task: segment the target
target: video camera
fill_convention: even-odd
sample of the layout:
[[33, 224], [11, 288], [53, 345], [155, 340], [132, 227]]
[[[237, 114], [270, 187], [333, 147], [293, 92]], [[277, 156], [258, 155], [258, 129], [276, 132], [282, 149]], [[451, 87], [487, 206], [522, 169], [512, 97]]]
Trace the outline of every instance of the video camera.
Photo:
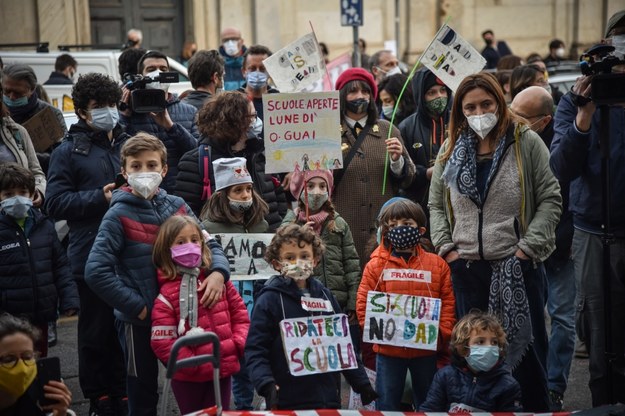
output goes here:
[[162, 89], [146, 89], [147, 84], [158, 82], [164, 84], [175, 83], [179, 83], [179, 74], [176, 72], [162, 72], [156, 77], [152, 77], [133, 74], [124, 74], [124, 86], [131, 91], [131, 107], [134, 112], [139, 113], [161, 112], [165, 110], [167, 104], [166, 95]]
[[583, 75], [593, 76], [591, 83], [592, 93], [592, 101], [599, 105], [625, 104], [625, 72], [613, 73], [612, 70], [615, 66], [625, 65], [625, 61], [612, 53], [616, 50], [613, 46], [600, 44], [594, 46], [581, 56], [580, 61], [580, 68]]

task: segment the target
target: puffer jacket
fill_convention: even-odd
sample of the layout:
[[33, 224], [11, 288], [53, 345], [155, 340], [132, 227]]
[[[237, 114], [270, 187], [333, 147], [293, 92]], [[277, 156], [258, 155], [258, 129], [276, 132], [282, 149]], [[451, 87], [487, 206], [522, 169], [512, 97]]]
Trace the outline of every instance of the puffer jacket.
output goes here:
[[[523, 410], [520, 405], [521, 399], [521, 389], [519, 384], [511, 374], [510, 369], [501, 362], [489, 371], [475, 374], [465, 366], [461, 367], [453, 364], [444, 367], [436, 373], [429, 390], [426, 400], [419, 408], [419, 412], [449, 412], [453, 405], [459, 405], [469, 406], [477, 411], [486, 412], [518, 412]], [[461, 413], [460, 409], [455, 409]]]
[[[269, 226], [269, 232], [274, 232], [280, 224], [288, 208], [285, 192], [278, 179], [265, 173], [265, 159], [263, 142], [255, 138], [248, 139], [244, 150], [235, 154], [229, 149], [223, 148], [210, 139], [205, 137], [201, 141], [201, 145], [210, 145], [211, 149], [210, 153], [209, 174], [211, 190], [211, 195], [215, 188], [215, 182], [212, 161], [222, 158], [243, 157], [247, 159], [247, 167], [253, 181], [254, 189], [269, 206], [269, 211], [265, 218]], [[175, 194], [183, 198], [192, 209], [195, 214], [199, 215], [205, 202], [201, 200], [203, 189], [203, 177], [200, 177], [199, 156], [199, 147], [183, 155], [178, 166], [178, 175], [176, 179], [176, 185]]]
[[[453, 249], [457, 250], [462, 258], [473, 259], [497, 260], [514, 254], [517, 248], [536, 261], [543, 262], [555, 249], [555, 228], [560, 218], [562, 201], [559, 184], [549, 166], [549, 152], [539, 136], [524, 125], [515, 125], [509, 129], [504, 139], [506, 143], [499, 169], [494, 175], [486, 198], [481, 207], [447, 187], [441, 177], [446, 165], [441, 160], [437, 160], [433, 174], [429, 200], [430, 214], [430, 233], [439, 255], [443, 256]], [[502, 207], [516, 214], [509, 217], [504, 217]], [[517, 207], [511, 207], [513, 197], [519, 202]], [[448, 141], [441, 148], [440, 154], [444, 154]], [[466, 219], [460, 222], [457, 216], [461, 216]], [[498, 193], [494, 189], [503, 190]]]
[[65, 251], [58, 239], [54, 225], [50, 220], [35, 209], [31, 209], [22, 229], [15, 220], [4, 213], [0, 213], [0, 311], [27, 318], [32, 322], [43, 323], [57, 319], [57, 303], [62, 313], [71, 309], [78, 310], [80, 305], [76, 283], [72, 277]]
[[195, 121], [197, 109], [191, 105], [183, 103], [175, 96], [170, 94], [166, 108], [174, 125], [169, 131], [166, 131], [156, 123], [149, 114], [132, 113], [130, 118], [120, 113], [120, 122], [126, 129], [128, 134], [132, 136], [141, 131], [146, 132], [158, 138], [164, 143], [167, 150], [167, 159], [168, 171], [160, 187], [168, 192], [173, 193], [176, 177], [178, 170], [178, 163], [182, 155], [191, 150], [196, 148], [198, 144], [199, 134]]
[[[337, 409], [341, 407], [341, 400], [339, 394], [339, 372], [330, 372], [296, 377], [290, 374], [284, 351], [278, 322], [286, 318], [307, 317], [320, 314], [306, 311], [301, 306], [302, 293], [294, 281], [278, 276], [271, 277], [260, 291], [253, 310], [251, 324], [245, 348], [245, 359], [249, 374], [256, 391], [262, 391], [267, 384], [274, 383], [280, 387], [278, 394], [278, 409]], [[357, 357], [359, 368], [341, 372], [355, 391], [360, 393], [370, 383], [361, 362]], [[317, 280], [310, 278], [307, 280], [310, 297], [330, 300], [335, 312], [321, 314], [340, 313], [340, 308], [330, 291]]]
[[447, 107], [438, 119], [433, 119], [427, 110], [425, 98], [426, 91], [424, 85], [427, 77], [431, 72], [428, 68], [422, 68], [416, 72], [412, 80], [412, 91], [417, 108], [416, 112], [411, 115], [399, 124], [400, 133], [410, 156], [415, 165], [416, 169], [414, 181], [410, 187], [402, 192], [407, 197], [421, 204], [424, 208], [427, 204], [427, 192], [429, 184], [426, 173], [428, 168], [433, 165], [441, 145], [447, 137], [447, 128], [449, 121], [452, 104], [452, 91], [446, 86], [448, 97]]
[[[325, 246], [325, 250], [321, 260], [314, 270], [313, 275], [320, 280], [323, 285], [329, 289], [336, 298], [343, 312], [356, 311], [356, 294], [360, 283], [361, 273], [358, 255], [354, 246], [353, 240], [349, 226], [341, 216], [335, 212], [335, 228], [332, 232], [328, 228], [328, 220], [322, 225], [321, 238]], [[294, 222], [303, 223], [296, 221], [297, 217], [294, 211], [289, 210], [283, 221], [283, 224]]]
[[68, 255], [74, 279], [83, 279], [86, 261], [103, 217], [110, 206], [103, 193], [103, 186], [115, 182], [115, 177], [120, 171], [120, 149], [129, 137], [118, 124], [113, 130], [114, 141], [109, 140], [105, 132], [93, 131], [82, 119], [80, 121], [70, 127], [70, 131], [63, 141], [52, 153], [51, 164], [48, 174], [48, 185], [45, 202], [45, 208], [49, 215], [57, 221], [66, 219], [70, 228], [69, 235]]
[[[240, 296], [231, 282], [226, 282], [223, 294], [219, 302], [209, 309], [199, 305], [197, 313], [197, 326], [207, 331], [213, 332], [219, 337], [220, 378], [226, 378], [236, 373], [240, 370], [239, 359], [243, 356], [245, 343], [250, 324], [247, 310]], [[180, 293], [181, 275], [174, 280], [168, 279], [158, 269], [158, 280], [160, 287], [160, 293], [155, 301], [152, 316], [151, 346], [158, 359], [165, 364], [168, 362], [173, 344], [179, 338], [178, 329], [180, 314], [180, 304], [179, 297]], [[213, 380], [213, 366], [208, 363], [200, 366], [182, 369], [172, 377], [177, 380], [199, 382]], [[212, 345], [202, 345], [195, 347], [183, 347], [178, 354], [178, 360], [205, 354], [213, 354]], [[198, 277], [198, 285], [205, 279], [206, 275], [203, 270]], [[186, 332], [190, 330], [188, 320], [185, 325]], [[201, 297], [202, 293], [197, 292], [197, 297]]]
[[[371, 260], [366, 265], [360, 285], [358, 289], [356, 310], [361, 329], [364, 325], [368, 292], [373, 291], [437, 298], [441, 299], [438, 345], [437, 351], [442, 351], [447, 348], [455, 321], [455, 299], [452, 287], [450, 270], [446, 262], [438, 256], [427, 252], [420, 246], [416, 247], [416, 253], [407, 261], [392, 254], [382, 243], [374, 251], [371, 256]], [[376, 353], [391, 357], [406, 358], [414, 358], [435, 355], [436, 351], [423, 350], [382, 344], [374, 344], [373, 349]], [[383, 280], [383, 269], [402, 269], [427, 270], [431, 272], [431, 283], [413, 281]]]
[[[92, 290], [115, 309], [115, 316], [122, 321], [141, 326], [150, 326], [150, 318], [141, 321], [138, 317], [145, 306], [149, 317], [158, 291], [156, 271], [152, 262], [153, 245], [160, 225], [169, 217], [176, 214], [193, 215], [182, 199], [168, 194], [160, 188], [150, 201], [132, 194], [130, 188], [124, 187], [113, 192], [112, 204], [103, 219], [88, 258], [85, 270], [85, 280]], [[229, 276], [229, 264], [218, 242], [212, 239], [207, 242], [212, 254], [213, 269], [222, 273], [227, 280]]]

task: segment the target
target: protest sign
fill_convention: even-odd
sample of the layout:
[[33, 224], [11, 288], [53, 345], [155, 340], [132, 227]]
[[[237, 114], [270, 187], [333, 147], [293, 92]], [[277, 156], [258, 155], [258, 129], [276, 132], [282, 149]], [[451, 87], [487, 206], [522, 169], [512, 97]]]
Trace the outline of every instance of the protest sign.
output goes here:
[[486, 63], [485, 59], [475, 48], [452, 29], [452, 28], [445, 24], [439, 30], [427, 49], [423, 53], [421, 57], [421, 63], [429, 69], [449, 87], [452, 91], [456, 91], [460, 83], [466, 76], [477, 73], [483, 69]]
[[263, 94], [266, 164], [265, 169], [266, 173], [277, 173], [321, 169], [335, 169], [342, 168], [342, 160], [339, 116], [340, 112], [339, 95], [338, 91], [331, 92], [276, 94]]
[[326, 69], [327, 75], [322, 77], [322, 79], [316, 81], [310, 86], [302, 90], [302, 92], [311, 92], [332, 91], [340, 74], [346, 70], [352, 67], [351, 62], [351, 53], [344, 53], [326, 64]]
[[325, 73], [325, 63], [317, 41], [313, 33], [308, 33], [294, 42], [281, 49], [263, 61], [266, 69], [273, 81], [277, 89], [283, 92], [295, 92], [303, 90], [322, 78]]
[[363, 341], [371, 343], [383, 344], [435, 351], [437, 347], [437, 343], [441, 306], [441, 300], [437, 298], [424, 297], [404, 294], [368, 291], [363, 336]]
[[64, 136], [64, 131], [50, 106], [46, 106], [45, 108], [36, 114], [24, 123], [23, 126], [28, 132], [31, 138], [35, 151], [40, 152], [44, 152]]
[[290, 373], [294, 376], [299, 376], [355, 369], [358, 365], [349, 330], [348, 316], [344, 314], [334, 314], [332, 315], [322, 315], [285, 319], [280, 322], [280, 329], [283, 346]]
[[[360, 410], [375, 411], [375, 400], [367, 405], [363, 404], [360, 394], [354, 392], [353, 388], [350, 388], [350, 392], [348, 400], [348, 410]], [[366, 367], [364, 367], [366, 373], [372, 386], [376, 386], [376, 372]]]

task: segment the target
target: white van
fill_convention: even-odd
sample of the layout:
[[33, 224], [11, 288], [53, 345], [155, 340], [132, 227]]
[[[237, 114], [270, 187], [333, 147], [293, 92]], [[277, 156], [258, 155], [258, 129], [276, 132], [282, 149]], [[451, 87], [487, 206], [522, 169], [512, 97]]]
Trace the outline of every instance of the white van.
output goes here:
[[[95, 72], [107, 74], [117, 81], [121, 82], [120, 76], [118, 72], [118, 58], [122, 51], [100, 50], [93, 51], [79, 51], [73, 52], [53, 51], [48, 53], [7, 51], [0, 51], [0, 56], [3, 61], [4, 65], [16, 63], [26, 64], [32, 67], [37, 77], [38, 82], [42, 84], [47, 80], [53, 70], [57, 56], [68, 53], [77, 61], [78, 65], [76, 77], [80, 74]], [[54, 105], [64, 112], [74, 112], [71, 96], [72, 85], [46, 85], [45, 89]], [[179, 94], [193, 88], [187, 77], [187, 68], [172, 58], [168, 58], [170, 70], [179, 73], [179, 83], [171, 83], [169, 89], [171, 93]]]

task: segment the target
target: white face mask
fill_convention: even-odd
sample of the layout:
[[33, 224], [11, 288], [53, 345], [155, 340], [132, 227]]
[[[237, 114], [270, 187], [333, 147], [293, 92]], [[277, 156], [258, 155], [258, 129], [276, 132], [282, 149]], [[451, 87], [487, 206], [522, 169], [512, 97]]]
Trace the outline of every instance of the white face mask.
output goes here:
[[158, 188], [162, 181], [162, 176], [161, 172], [141, 172], [137, 173], [128, 173], [128, 185], [137, 193], [145, 199], [148, 199]]
[[498, 119], [496, 113], [487, 113], [480, 115], [476, 115], [466, 116], [468, 124], [471, 128], [482, 140], [485, 139], [489, 132], [494, 128], [497, 123]]
[[[153, 82], [151, 83], [146, 84], [146, 89], [160, 89], [167, 93], [170, 86], [170, 84], [168, 83]], [[155, 78], [159, 76], [159, 75], [162, 71], [158, 70], [154, 70], [146, 75], [151, 78]]]
[[622, 60], [625, 56], [625, 34], [621, 35], [616, 35], [612, 36], [611, 41], [612, 39], [612, 45], [615, 49], [614, 54]]
[[392, 115], [394, 107], [393, 105], [389, 106], [382, 106], [382, 110], [384, 117], [388, 120], [392, 119]]
[[559, 58], [563, 58], [565, 55], [565, 49], [563, 48], [560, 48], [556, 49], [556, 56]]
[[227, 54], [231, 56], [236, 56], [239, 52], [238, 40], [229, 40], [223, 43], [223, 45], [224, 49]]
[[256, 117], [254, 121], [250, 125], [248, 132], [248, 138], [259, 137], [263, 130], [263, 124], [262, 120], [258, 117]]
[[400, 66], [396, 66], [390, 70], [386, 72], [386, 77], [389, 77], [394, 75], [402, 73], [399, 67]]
[[105, 107], [101, 108], [97, 108], [90, 111], [92, 119], [90, 123], [89, 123], [94, 130], [109, 132], [117, 125], [119, 118], [119, 114], [116, 107]]

